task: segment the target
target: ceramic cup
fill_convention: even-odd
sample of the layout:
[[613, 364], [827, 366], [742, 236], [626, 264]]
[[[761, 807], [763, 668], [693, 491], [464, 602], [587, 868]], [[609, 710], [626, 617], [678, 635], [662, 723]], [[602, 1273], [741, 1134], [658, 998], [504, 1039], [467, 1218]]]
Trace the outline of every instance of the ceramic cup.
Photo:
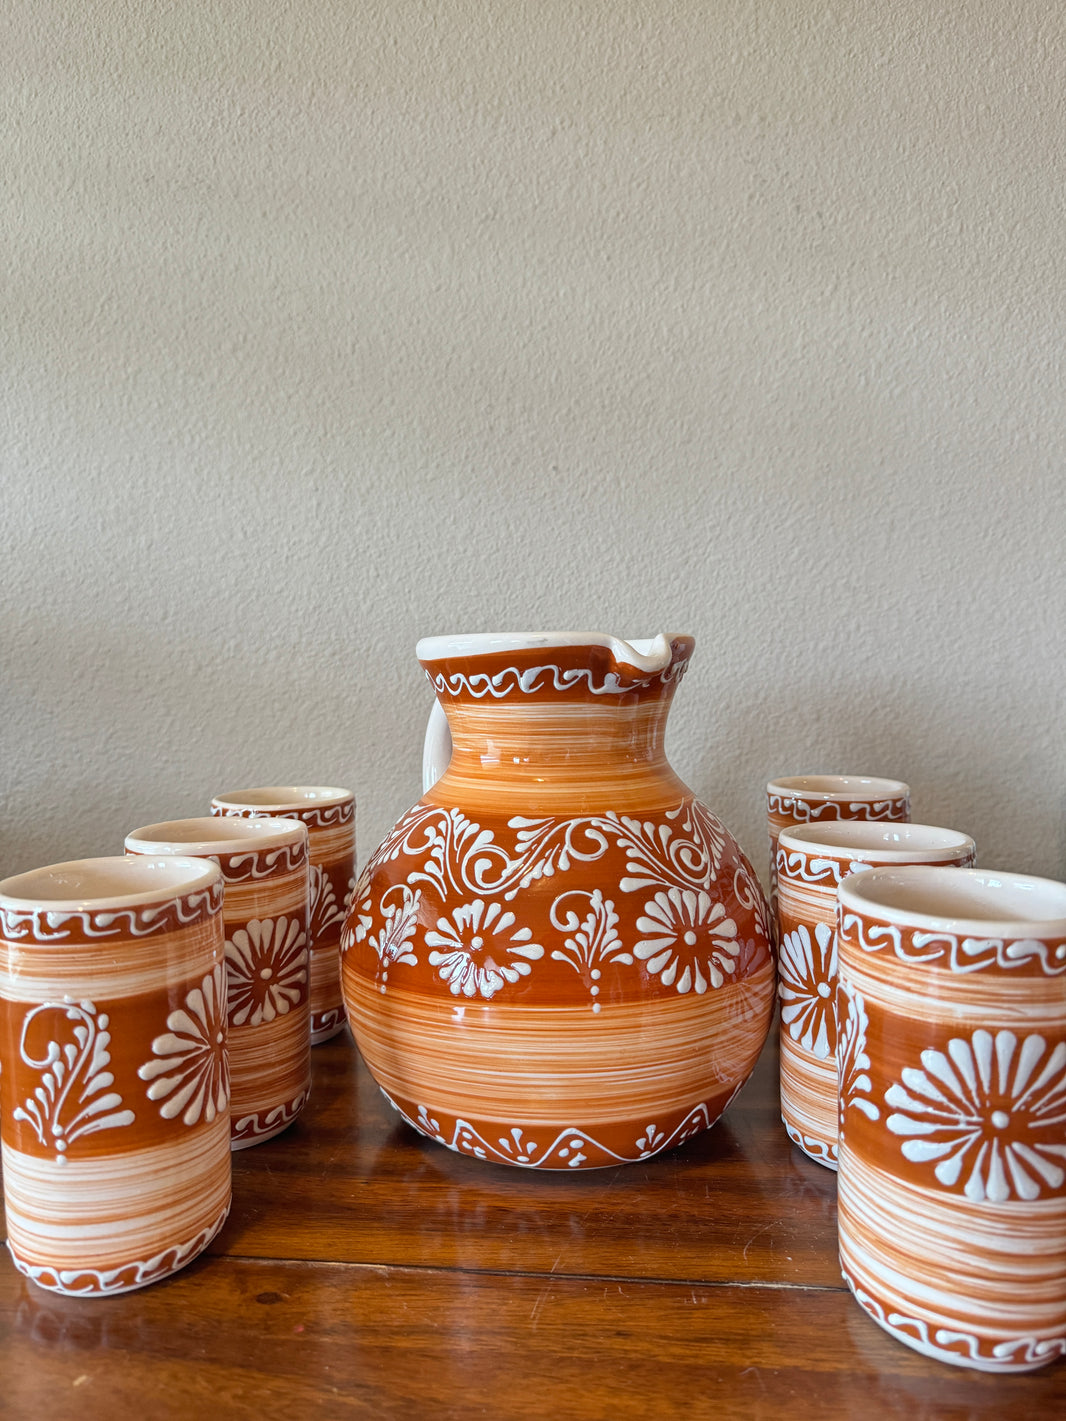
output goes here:
[[992, 1372], [1030, 1371], [1066, 1353], [1066, 884], [1011, 873], [923, 867], [881, 868], [849, 877], [839, 889], [839, 1237], [843, 1275], [860, 1304], [887, 1332], [927, 1356]]
[[340, 986], [340, 937], [355, 879], [355, 801], [352, 792], [343, 788], [308, 786], [275, 786], [246, 789], [217, 796], [211, 802], [211, 815], [248, 818], [266, 816], [300, 820], [309, 832], [309, 917], [311, 1042], [318, 1045], [339, 1033], [347, 1023]]
[[823, 824], [798, 825], [781, 832], [777, 854], [779, 943], [778, 956], [778, 994], [780, 1002], [780, 1090], [782, 1119], [791, 1140], [813, 1159], [834, 1170], [837, 1166], [837, 1116], [836, 1019], [837, 965], [836, 926], [838, 886], [850, 874], [881, 865], [930, 863], [972, 866], [975, 861], [975, 842], [965, 833], [931, 826], [838, 820]]
[[909, 785], [901, 781], [857, 775], [801, 775], [770, 780], [767, 785], [767, 815], [770, 849], [771, 913], [776, 925], [777, 891], [776, 866], [778, 837], [782, 831], [793, 826], [847, 820], [908, 822], [911, 818]]
[[308, 835], [305, 826], [293, 820], [204, 817], [153, 824], [136, 830], [124, 840], [127, 853], [153, 856], [181, 854], [214, 860], [222, 870], [225, 887], [223, 906], [227, 991], [231, 1147], [236, 1150], [268, 1140], [291, 1124], [303, 1107], [310, 1089], [310, 1011], [308, 933]]
[[225, 1020], [221, 871], [216, 864], [184, 856], [88, 859], [35, 870], [0, 882], [0, 1037], [3, 1175], [9, 1247], [18, 1270], [43, 1287], [70, 1294], [97, 1295], [129, 1291], [169, 1275], [196, 1257], [220, 1229], [229, 1209], [231, 1178]]

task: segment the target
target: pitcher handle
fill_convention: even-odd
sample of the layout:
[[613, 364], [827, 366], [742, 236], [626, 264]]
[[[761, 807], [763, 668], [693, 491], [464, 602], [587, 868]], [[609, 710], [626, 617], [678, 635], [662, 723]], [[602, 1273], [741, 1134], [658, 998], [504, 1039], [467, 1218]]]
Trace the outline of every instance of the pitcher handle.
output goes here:
[[452, 750], [452, 741], [446, 715], [439, 701], [435, 700], [428, 720], [423, 750], [422, 787], [423, 794], [427, 793], [442, 776], [447, 768], [450, 761]]

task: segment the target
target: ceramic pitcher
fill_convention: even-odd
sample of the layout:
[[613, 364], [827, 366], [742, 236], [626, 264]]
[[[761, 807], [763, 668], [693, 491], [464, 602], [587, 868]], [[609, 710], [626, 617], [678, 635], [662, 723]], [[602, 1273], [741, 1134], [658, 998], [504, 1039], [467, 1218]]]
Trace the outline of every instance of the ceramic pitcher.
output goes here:
[[[444, 1145], [485, 1160], [548, 1169], [589, 1168], [648, 1158], [713, 1124], [746, 1079], [766, 1038], [775, 994], [768, 909], [751, 865], [729, 833], [672, 772], [662, 748], [669, 706], [694, 648], [691, 636], [663, 636], [631, 643], [600, 634], [435, 636], [416, 649], [446, 717], [452, 745], [447, 768], [373, 854], [357, 886], [342, 941], [342, 981], [349, 1018], [363, 1056], [383, 1091], [411, 1126]], [[438, 773], [438, 738], [430, 733], [426, 778]]]

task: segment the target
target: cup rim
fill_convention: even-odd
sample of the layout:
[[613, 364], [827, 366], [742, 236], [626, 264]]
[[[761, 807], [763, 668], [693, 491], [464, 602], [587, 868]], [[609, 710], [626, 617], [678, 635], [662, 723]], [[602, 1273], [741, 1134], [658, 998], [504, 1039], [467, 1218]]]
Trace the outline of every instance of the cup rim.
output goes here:
[[266, 817], [244, 818], [217, 816], [199, 816], [143, 826], [128, 833], [124, 841], [127, 852], [142, 855], [157, 855], [201, 857], [283, 847], [289, 844], [307, 842], [308, 830], [299, 820]]
[[910, 788], [906, 782], [894, 779], [862, 775], [820, 774], [799, 775], [773, 778], [767, 782], [767, 794], [819, 803], [853, 801], [877, 801], [885, 799], [909, 798]]
[[228, 792], [212, 797], [211, 805], [226, 809], [260, 810], [267, 816], [271, 810], [290, 811], [321, 807], [332, 807], [354, 801], [354, 795], [351, 790], [334, 786], [302, 785], [274, 785], [254, 787]]
[[[981, 868], [969, 869], [940, 865], [883, 866], [846, 878], [837, 889], [841, 908], [910, 928], [978, 938], [1024, 939], [1066, 937], [1066, 883], [1032, 875]], [[975, 908], [998, 897], [1004, 899], [1002, 915], [963, 911], [969, 898]], [[900, 897], [928, 902], [928, 908], [897, 901]], [[1042, 910], [1026, 915], [1019, 910], [1040, 905]], [[1034, 895], [1026, 905], [1025, 894]]]
[[[974, 839], [965, 832], [939, 826], [889, 821], [837, 820], [824, 823], [792, 826], [781, 831], [779, 846], [813, 855], [864, 862], [874, 861], [884, 865], [940, 862], [963, 852], [974, 853], [976, 848]], [[913, 844], [878, 843], [878, 836], [885, 838], [891, 835], [915, 839]]]
[[[0, 908], [20, 913], [39, 911], [58, 913], [130, 908], [169, 901], [206, 890], [221, 879], [221, 868], [207, 859], [181, 855], [154, 856], [120, 855], [66, 861], [33, 869], [0, 881]], [[73, 896], [45, 896], [43, 890], [50, 881], [56, 888], [75, 888], [80, 877], [86, 889], [104, 890], [75, 892]], [[122, 878], [145, 885], [130, 891], [120, 891]], [[104, 887], [109, 876], [117, 880], [114, 890]]]

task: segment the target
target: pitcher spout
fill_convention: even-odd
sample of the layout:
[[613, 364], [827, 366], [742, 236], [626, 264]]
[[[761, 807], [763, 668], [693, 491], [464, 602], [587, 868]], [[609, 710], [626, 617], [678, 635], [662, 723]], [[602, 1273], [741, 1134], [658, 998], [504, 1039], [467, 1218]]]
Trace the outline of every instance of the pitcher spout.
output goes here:
[[617, 684], [660, 674], [678, 661], [687, 662], [694, 647], [694, 639], [689, 635], [660, 633], [648, 639], [625, 639], [602, 633], [565, 631], [537, 633], [485, 633], [424, 637], [416, 645], [416, 656], [422, 665], [466, 661], [475, 658], [514, 655], [530, 666], [529, 654], [569, 653], [568, 661], [576, 649], [584, 649], [588, 657], [607, 667], [607, 675], [614, 674]]
[[[628, 640], [601, 633], [490, 633], [424, 638], [417, 644], [417, 655], [438, 698], [426, 737], [422, 784], [427, 792], [451, 765], [453, 752], [466, 759], [471, 774], [484, 764], [500, 785], [520, 776], [529, 779], [528, 792], [548, 793], [544, 786], [558, 774], [547, 766], [589, 760], [588, 778], [595, 779], [593, 763], [604, 759], [607, 739], [614, 742], [614, 752], [629, 762], [664, 763], [662, 740], [669, 703], [695, 646], [693, 637], [661, 633], [653, 638]], [[499, 764], [500, 747], [514, 739], [516, 725], [521, 727], [521, 754], [511, 745], [505, 757], [516, 769]], [[453, 746], [453, 734], [459, 734], [461, 743]]]

